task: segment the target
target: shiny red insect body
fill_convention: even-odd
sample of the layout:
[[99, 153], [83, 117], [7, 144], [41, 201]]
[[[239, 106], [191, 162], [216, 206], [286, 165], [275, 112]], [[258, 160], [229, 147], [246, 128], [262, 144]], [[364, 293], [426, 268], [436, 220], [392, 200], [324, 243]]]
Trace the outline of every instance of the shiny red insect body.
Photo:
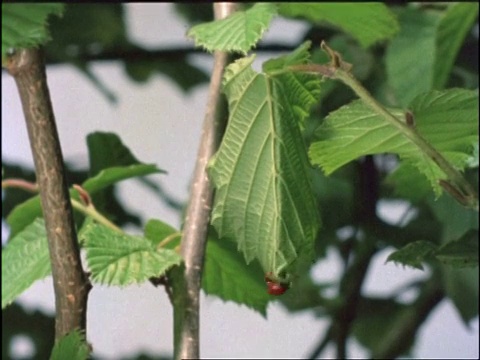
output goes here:
[[278, 296], [283, 294], [289, 289], [289, 285], [290, 284], [286, 283], [279, 282], [273, 278], [271, 273], [267, 273], [265, 276], [265, 280], [267, 285], [267, 290], [268, 294]]

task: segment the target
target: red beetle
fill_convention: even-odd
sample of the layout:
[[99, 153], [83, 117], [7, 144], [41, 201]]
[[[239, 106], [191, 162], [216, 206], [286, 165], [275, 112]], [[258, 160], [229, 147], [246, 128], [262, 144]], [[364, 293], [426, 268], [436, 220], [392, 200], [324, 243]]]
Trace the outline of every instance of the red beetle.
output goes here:
[[267, 290], [268, 294], [278, 296], [283, 294], [289, 289], [289, 285], [288, 283], [280, 282], [274, 279], [271, 273], [267, 273], [265, 276], [265, 280], [267, 285]]

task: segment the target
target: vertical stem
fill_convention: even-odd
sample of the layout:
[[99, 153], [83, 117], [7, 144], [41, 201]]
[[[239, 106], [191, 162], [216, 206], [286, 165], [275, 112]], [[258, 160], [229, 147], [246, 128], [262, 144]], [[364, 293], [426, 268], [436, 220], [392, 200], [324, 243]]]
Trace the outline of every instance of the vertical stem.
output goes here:
[[[184, 259], [185, 266], [179, 269], [183, 272], [183, 276], [174, 275], [174, 327], [175, 357], [183, 359], [199, 358], [199, 296], [207, 233], [213, 196], [213, 190], [206, 172], [207, 163], [217, 150], [224, 128], [226, 117], [224, 100], [221, 95], [221, 83], [224, 70], [228, 62], [228, 54], [217, 50], [214, 54], [214, 66], [211, 78], [207, 106], [199, 149], [194, 174], [189, 206], [186, 215], [181, 246], [181, 253]], [[214, 10], [215, 19], [225, 18], [236, 10], [237, 4], [233, 3], [214, 3]]]
[[55, 334], [56, 339], [75, 329], [86, 330], [86, 312], [88, 292], [91, 286], [83, 271], [73, 219], [72, 211], [65, 174], [63, 159], [47, 84], [43, 52], [39, 49], [20, 49], [8, 59], [7, 67], [9, 72], [15, 79], [21, 100], [35, 165], [37, 180], [39, 186], [42, 208], [46, 226], [54, 286], [56, 307]]

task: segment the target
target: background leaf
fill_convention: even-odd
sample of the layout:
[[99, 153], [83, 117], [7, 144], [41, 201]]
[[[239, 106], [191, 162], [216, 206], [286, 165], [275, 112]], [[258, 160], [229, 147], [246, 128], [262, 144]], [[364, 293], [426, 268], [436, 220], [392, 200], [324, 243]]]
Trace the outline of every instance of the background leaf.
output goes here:
[[459, 268], [464, 267], [470, 267], [474, 266], [478, 267], [479, 263], [479, 255], [478, 257], [479, 250], [478, 241], [479, 237], [478, 230], [469, 230], [466, 234], [459, 239], [445, 244], [435, 253], [436, 257], [442, 262], [449, 265]]
[[[87, 179], [81, 186], [92, 195], [97, 191], [123, 180], [130, 179], [128, 178], [164, 172], [154, 165], [142, 164], [125, 167], [117, 167], [101, 171], [98, 175], [93, 178]], [[10, 227], [10, 237], [14, 236], [29, 224], [36, 218], [42, 216], [42, 211], [38, 194], [14, 208], [8, 217], [7, 221]], [[78, 200], [78, 195], [76, 190], [70, 190], [70, 196]]]
[[43, 219], [37, 219], [10, 240], [2, 251], [2, 309], [11, 303], [22, 293], [31, 286], [34, 282], [47, 276], [51, 273], [50, 261], [48, 249], [47, 236]]
[[269, 301], [272, 300], [272, 296], [268, 295], [266, 285], [264, 281], [264, 274], [258, 262], [253, 262], [247, 265], [243, 257], [236, 249], [232, 242], [219, 239], [210, 230], [207, 245], [206, 256], [202, 281], [202, 289], [209, 295], [215, 295], [226, 301], [232, 301], [246, 306], [260, 313], [266, 318], [266, 311]]
[[450, 267], [445, 267], [444, 270], [445, 281], [444, 279], [446, 293], [452, 301], [464, 322], [468, 326], [469, 321], [478, 316], [479, 312], [479, 272], [478, 267], [467, 269], [469, 268], [458, 269]]
[[398, 11], [401, 29], [397, 36], [393, 39], [387, 48], [386, 57], [386, 66], [389, 82], [393, 88], [399, 105], [406, 106], [419, 94], [435, 89], [442, 89], [447, 83], [455, 60], [468, 32], [473, 25], [478, 13], [478, 4], [472, 3], [451, 4], [444, 12], [429, 9], [421, 11], [410, 6]]
[[279, 12], [282, 16], [289, 17], [302, 17], [314, 23], [321, 23], [324, 21], [337, 26], [350, 35], [358, 40], [363, 47], [367, 47], [379, 41], [391, 38], [399, 29], [398, 23], [395, 16], [388, 8], [385, 4], [377, 3], [305, 3], [291, 2], [279, 4]]
[[479, 7], [478, 3], [474, 2], [467, 2], [465, 3], [455, 3], [450, 5], [438, 25], [436, 37], [436, 58], [434, 72], [435, 76], [433, 86], [437, 89], [443, 88], [447, 82], [453, 65], [467, 34], [473, 26], [478, 15]]
[[56, 341], [51, 354], [50, 360], [60, 360], [64, 359], [79, 360], [86, 360], [90, 352], [89, 348], [86, 341], [85, 336], [81, 331], [75, 330]]
[[[286, 79], [267, 76], [254, 72], [251, 67], [254, 56], [237, 61], [228, 67], [224, 79], [224, 89], [229, 102], [230, 117], [222, 143], [210, 166], [209, 172], [217, 190], [212, 217], [212, 222], [221, 237], [236, 241], [248, 263], [257, 257], [265, 272], [272, 272], [277, 276], [283, 271], [294, 270], [298, 259], [303, 256], [311, 259], [314, 239], [319, 225], [319, 220], [309, 178], [308, 165], [303, 140], [298, 125], [300, 112], [292, 108], [310, 103], [297, 100], [312, 97], [312, 91], [318, 90], [318, 83], [313, 82], [308, 86], [298, 78]], [[294, 79], [304, 86], [289, 83]], [[292, 89], [302, 92], [291, 96]], [[297, 58], [305, 60], [304, 55]]]
[[387, 261], [392, 261], [403, 265], [410, 266], [417, 269], [423, 270], [422, 262], [426, 259], [430, 257], [434, 254], [436, 249], [436, 245], [430, 242], [426, 241], [416, 241], [407, 245], [401, 249], [392, 253], [388, 256]]
[[[107, 193], [99, 195], [97, 193], [120, 181], [134, 177], [138, 177], [158, 173], [165, 173], [154, 165], [144, 164], [140, 163], [130, 151], [122, 142], [118, 136], [112, 133], [96, 132], [87, 136], [87, 140], [90, 157], [90, 174], [96, 175], [84, 181], [82, 185], [86, 191], [90, 193], [97, 209], [98, 210], [105, 213], [105, 206], [112, 212], [112, 199], [114, 198], [113, 190], [107, 190]], [[14, 236], [37, 217], [41, 217], [42, 213], [39, 196], [38, 195], [13, 208], [15, 209], [8, 215], [7, 222], [10, 227], [10, 237]], [[70, 196], [78, 200], [78, 195], [76, 191], [70, 189]], [[118, 211], [113, 211], [114, 214], [118, 214]], [[118, 210], [117, 206], [113, 210]]]
[[212, 51], [216, 50], [228, 52], [239, 52], [245, 54], [259, 41], [264, 31], [268, 29], [271, 20], [276, 13], [276, 6], [272, 3], [257, 3], [249, 9], [244, 11], [238, 11], [224, 19], [201, 24], [194, 26], [188, 31], [187, 35], [195, 40], [196, 46], [202, 46], [208, 51]]
[[175, 251], [164, 249], [157, 249], [155, 245], [149, 240], [143, 237], [121, 234], [113, 230], [101, 225], [90, 223], [82, 233], [84, 244], [86, 250], [88, 266], [91, 271], [93, 281], [100, 284], [125, 286], [134, 283], [141, 283], [146, 281], [152, 277], [157, 277], [162, 275], [171, 267], [180, 263], [182, 259]]
[[49, 3], [37, 4], [33, 7], [31, 4], [11, 3], [2, 3], [2, 59], [5, 57], [9, 48], [26, 48], [41, 45], [51, 39], [47, 27], [47, 20], [48, 16], [53, 14], [57, 15], [61, 15], [64, 8], [64, 4], [58, 3]]
[[423, 12], [408, 7], [399, 11], [400, 31], [392, 40], [387, 48], [385, 58], [387, 75], [389, 83], [392, 87], [395, 93], [396, 100], [400, 106], [407, 106], [418, 94], [432, 90], [434, 75], [434, 67], [436, 52], [436, 33], [437, 25], [440, 20], [440, 15], [437, 11]]

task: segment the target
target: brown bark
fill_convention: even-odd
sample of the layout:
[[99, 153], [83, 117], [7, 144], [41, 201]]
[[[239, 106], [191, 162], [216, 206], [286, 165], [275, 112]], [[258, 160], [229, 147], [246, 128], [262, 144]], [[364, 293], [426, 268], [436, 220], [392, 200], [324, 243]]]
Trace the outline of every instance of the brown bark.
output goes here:
[[28, 132], [35, 165], [37, 181], [40, 191], [41, 203], [46, 226], [54, 286], [56, 307], [55, 335], [57, 339], [75, 329], [86, 330], [86, 313], [88, 293], [91, 286], [82, 268], [77, 238], [74, 226], [72, 210], [66, 179], [63, 159], [48, 88], [47, 84], [43, 54], [41, 49], [21, 49], [9, 57], [7, 66], [8, 70], [15, 80], [19, 91]]

